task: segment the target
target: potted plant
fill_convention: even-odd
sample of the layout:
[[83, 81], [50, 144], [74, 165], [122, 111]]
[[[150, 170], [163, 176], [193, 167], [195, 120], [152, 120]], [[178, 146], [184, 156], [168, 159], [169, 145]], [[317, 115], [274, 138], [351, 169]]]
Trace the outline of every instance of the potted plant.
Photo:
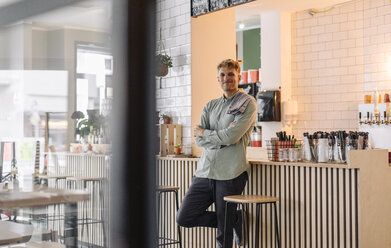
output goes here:
[[88, 118], [85, 118], [84, 114], [80, 111], [76, 111], [72, 114], [71, 118], [75, 120], [76, 120], [75, 132], [76, 136], [79, 136], [75, 139], [82, 141], [83, 141], [85, 137], [89, 134], [91, 129], [99, 130], [102, 125], [104, 121], [104, 117], [100, 115], [99, 114], [97, 110], [87, 110], [88, 116]]
[[174, 146], [174, 152], [176, 155], [180, 155], [182, 152], [182, 144], [178, 144]]
[[160, 54], [156, 55], [156, 75], [160, 77], [163, 77], [167, 75], [168, 73], [168, 68], [169, 68], [173, 66], [172, 62], [172, 58], [169, 55], [165, 54]]
[[165, 114], [161, 114], [161, 116], [160, 116], [163, 121], [163, 124], [171, 124], [171, 117], [169, 115]]

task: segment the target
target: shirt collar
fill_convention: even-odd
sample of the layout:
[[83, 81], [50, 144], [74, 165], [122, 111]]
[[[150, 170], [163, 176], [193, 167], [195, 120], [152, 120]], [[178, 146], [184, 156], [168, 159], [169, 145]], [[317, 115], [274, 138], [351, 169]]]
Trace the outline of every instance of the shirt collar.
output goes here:
[[240, 91], [239, 89], [236, 93], [229, 98], [226, 98], [224, 94], [223, 93], [222, 99], [223, 103], [232, 101], [232, 100]]

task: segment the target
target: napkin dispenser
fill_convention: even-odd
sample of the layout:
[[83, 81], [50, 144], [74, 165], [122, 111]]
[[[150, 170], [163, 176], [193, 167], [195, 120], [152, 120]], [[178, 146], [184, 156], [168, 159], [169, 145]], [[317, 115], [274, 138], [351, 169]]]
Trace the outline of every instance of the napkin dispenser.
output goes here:
[[257, 105], [258, 117], [258, 121], [262, 122], [269, 121], [281, 121], [281, 106], [280, 91], [260, 91], [257, 96]]

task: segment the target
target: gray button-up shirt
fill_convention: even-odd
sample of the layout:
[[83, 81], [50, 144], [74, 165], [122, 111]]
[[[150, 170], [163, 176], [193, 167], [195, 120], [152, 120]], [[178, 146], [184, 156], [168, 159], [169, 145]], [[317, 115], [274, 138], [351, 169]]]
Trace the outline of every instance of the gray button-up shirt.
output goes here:
[[[228, 99], [224, 97], [212, 100], [204, 107], [199, 125], [206, 129], [203, 134], [203, 138], [195, 137], [196, 145], [203, 147], [204, 149], [198, 164], [195, 176], [205, 178], [220, 180], [227, 180], [235, 178], [245, 171], [249, 172], [250, 167], [246, 157], [246, 149], [249, 143], [251, 133], [256, 121], [256, 102], [254, 98], [249, 102], [245, 111], [241, 114], [235, 115], [227, 114], [227, 111], [235, 95]], [[233, 121], [234, 125], [230, 125]]]

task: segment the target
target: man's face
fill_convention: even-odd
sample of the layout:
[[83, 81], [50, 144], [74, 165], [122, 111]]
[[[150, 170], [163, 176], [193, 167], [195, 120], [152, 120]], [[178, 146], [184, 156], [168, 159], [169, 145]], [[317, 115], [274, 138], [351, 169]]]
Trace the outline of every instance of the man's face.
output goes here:
[[234, 68], [224, 67], [223, 67], [219, 69], [218, 74], [218, 80], [220, 85], [224, 92], [235, 92], [238, 90], [238, 86], [241, 76]]

